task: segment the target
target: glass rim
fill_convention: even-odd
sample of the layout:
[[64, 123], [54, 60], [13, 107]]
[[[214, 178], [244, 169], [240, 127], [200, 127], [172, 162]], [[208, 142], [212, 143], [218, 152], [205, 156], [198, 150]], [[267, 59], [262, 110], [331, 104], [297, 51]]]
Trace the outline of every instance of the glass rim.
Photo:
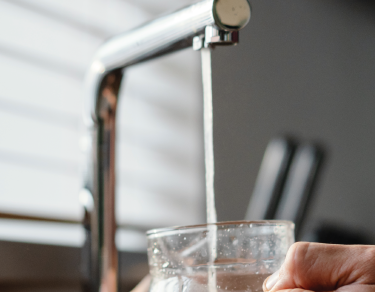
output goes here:
[[161, 228], [152, 229], [147, 231], [146, 234], [148, 236], [155, 235], [159, 235], [162, 233], [169, 233], [175, 231], [182, 231], [191, 230], [195, 228], [200, 229], [201, 229], [205, 227], [212, 226], [217, 225], [215, 226], [235, 225], [239, 225], [243, 224], [250, 225], [252, 224], [257, 225], [272, 226], [283, 225], [287, 226], [288, 225], [293, 228], [295, 224], [291, 221], [283, 220], [254, 220], [248, 221], [244, 220], [240, 220], [238, 221], [226, 221], [214, 223], [207, 223], [192, 225], [180, 226], [176, 226]]

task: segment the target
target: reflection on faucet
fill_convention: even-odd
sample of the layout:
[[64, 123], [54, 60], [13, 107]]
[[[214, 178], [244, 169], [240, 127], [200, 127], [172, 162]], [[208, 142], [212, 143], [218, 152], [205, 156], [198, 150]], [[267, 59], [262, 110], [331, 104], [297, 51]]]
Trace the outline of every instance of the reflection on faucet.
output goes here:
[[86, 229], [85, 258], [83, 263], [87, 281], [84, 286], [86, 291], [114, 292], [118, 290], [118, 257], [115, 242], [116, 225], [115, 216], [115, 148], [116, 114], [118, 95], [124, 68], [135, 64], [191, 46], [197, 49], [204, 47], [220, 45], [233, 45], [238, 43], [238, 31], [246, 25], [250, 17], [250, 7], [247, 0], [205, 0], [153, 21], [131, 31], [114, 37], [100, 47], [90, 68], [87, 76], [86, 103], [84, 118], [91, 132], [92, 145], [85, 179], [84, 194], [93, 197], [86, 202], [94, 202], [85, 206], [85, 214], [84, 225]]

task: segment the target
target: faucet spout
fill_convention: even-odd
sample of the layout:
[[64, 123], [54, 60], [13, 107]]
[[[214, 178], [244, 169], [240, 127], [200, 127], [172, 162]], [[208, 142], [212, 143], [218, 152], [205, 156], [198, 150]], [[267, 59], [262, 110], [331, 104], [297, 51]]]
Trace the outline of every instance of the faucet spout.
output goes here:
[[83, 264], [87, 279], [86, 290], [92, 292], [117, 292], [118, 274], [117, 251], [115, 243], [116, 224], [115, 215], [115, 141], [117, 101], [124, 68], [148, 60], [185, 48], [193, 46], [193, 38], [199, 36], [194, 41], [194, 48], [198, 49], [202, 46], [210, 46], [234, 44], [238, 43], [238, 31], [246, 25], [250, 18], [250, 7], [247, 0], [204, 0], [175, 12], [152, 21], [128, 32], [115, 36], [103, 44], [98, 50], [88, 71], [86, 81], [84, 119], [91, 132], [91, 147], [84, 187], [86, 195], [91, 193], [93, 206], [85, 212], [85, 225], [87, 237], [84, 249], [86, 254]]

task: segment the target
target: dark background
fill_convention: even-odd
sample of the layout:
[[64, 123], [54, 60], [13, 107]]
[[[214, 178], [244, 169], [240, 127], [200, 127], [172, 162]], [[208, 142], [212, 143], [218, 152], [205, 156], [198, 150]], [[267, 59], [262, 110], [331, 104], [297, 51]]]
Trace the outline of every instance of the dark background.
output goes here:
[[372, 237], [375, 233], [373, 226], [375, 201], [375, 115], [375, 6], [372, 1], [312, 0], [293, 1], [251, 0], [252, 17], [248, 25], [240, 34], [240, 44], [236, 47], [222, 47], [215, 50], [213, 56], [213, 73], [214, 131], [217, 207], [219, 221], [243, 219], [265, 148], [270, 139], [280, 134], [292, 135], [304, 141], [318, 141], [327, 147], [328, 155], [316, 192], [316, 196], [309, 209], [305, 223], [305, 234], [311, 225], [322, 221], [341, 225], [347, 228], [367, 233]]

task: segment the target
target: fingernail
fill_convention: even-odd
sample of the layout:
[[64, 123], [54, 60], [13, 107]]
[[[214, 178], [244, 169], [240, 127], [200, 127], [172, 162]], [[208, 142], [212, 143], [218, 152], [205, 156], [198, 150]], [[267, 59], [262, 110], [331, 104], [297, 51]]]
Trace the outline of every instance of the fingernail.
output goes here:
[[266, 286], [267, 290], [271, 290], [274, 286], [278, 280], [279, 276], [279, 270], [278, 270], [267, 279]]

